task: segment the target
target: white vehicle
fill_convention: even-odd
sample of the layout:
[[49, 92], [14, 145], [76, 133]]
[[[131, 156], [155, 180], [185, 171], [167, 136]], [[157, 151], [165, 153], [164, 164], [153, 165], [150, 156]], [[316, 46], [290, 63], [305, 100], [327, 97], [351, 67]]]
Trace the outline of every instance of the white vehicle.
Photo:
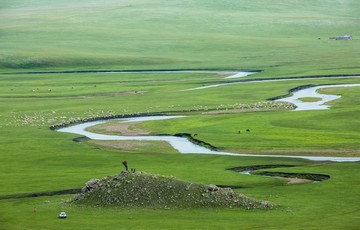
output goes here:
[[61, 212], [59, 215], [59, 218], [67, 218], [67, 216], [65, 212]]

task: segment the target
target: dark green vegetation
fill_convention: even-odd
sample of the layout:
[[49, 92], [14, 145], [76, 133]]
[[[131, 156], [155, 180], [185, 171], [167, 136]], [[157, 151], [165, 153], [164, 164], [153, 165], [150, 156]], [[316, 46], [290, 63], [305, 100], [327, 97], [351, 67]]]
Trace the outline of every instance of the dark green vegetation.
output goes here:
[[[342, 156], [359, 156], [360, 122], [359, 88], [334, 88], [321, 91], [342, 95], [341, 99], [334, 101], [330, 110], [293, 112], [282, 109], [259, 112], [253, 110], [239, 109], [239, 105], [265, 104], [266, 99], [287, 94], [289, 89], [310, 84], [360, 83], [357, 77], [309, 79], [272, 82], [250, 82], [192, 91], [181, 91], [199, 86], [238, 81], [207, 73], [113, 73], [13, 74], [36, 71], [60, 71], [104, 69], [242, 69], [263, 71], [245, 79], [338, 74], [358, 74], [360, 70], [359, 1], [274, 1], [270, 4], [266, 1], [148, 1], [144, 0], [120, 1], [111, 0], [99, 1], [38, 0], [34, 1], [13, 0], [0, 3], [1, 52], [0, 57], [0, 179], [0, 197], [14, 197], [18, 194], [49, 193], [82, 187], [90, 178], [100, 178], [119, 173], [124, 159], [140, 171], [169, 176], [196, 183], [240, 186], [235, 191], [258, 200], [267, 200], [279, 206], [271, 210], [248, 210], [221, 208], [174, 210], [159, 209], [81, 206], [64, 202], [72, 199], [74, 195], [48, 196], [0, 200], [0, 229], [88, 229], [335, 229], [358, 229], [360, 225], [359, 194], [360, 186], [359, 163], [314, 163], [298, 159], [259, 157], [234, 157], [209, 155], [177, 154], [164, 143], [157, 150], [156, 143], [145, 144], [138, 148], [111, 148], [119, 143], [74, 142], [75, 135], [51, 131], [48, 126], [81, 118], [157, 112], [190, 116], [181, 119], [148, 122], [132, 126], [155, 134], [169, 134], [184, 133], [197, 134], [196, 138], [228, 151], [245, 153]], [[287, 180], [251, 175], [242, 175], [225, 169], [234, 167], [272, 164], [295, 165], [299, 167], [288, 167], [265, 170], [280, 173], [328, 174], [331, 178], [318, 183], [287, 185]], [[327, 37], [352, 33], [354, 41], [331, 41]], [[56, 215], [65, 210], [69, 217], [61, 221]]]

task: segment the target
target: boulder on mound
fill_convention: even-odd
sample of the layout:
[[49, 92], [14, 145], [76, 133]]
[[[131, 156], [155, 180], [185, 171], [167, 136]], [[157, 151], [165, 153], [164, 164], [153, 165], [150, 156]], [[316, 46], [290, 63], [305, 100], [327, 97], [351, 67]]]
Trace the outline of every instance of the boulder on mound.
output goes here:
[[123, 172], [112, 177], [106, 177], [100, 180], [96, 179], [91, 179], [74, 199], [75, 203], [98, 206], [135, 207], [160, 208], [197, 208], [220, 207], [237, 207], [249, 209], [257, 208], [266, 209], [270, 209], [274, 206], [266, 201], [257, 201], [240, 194], [235, 193], [231, 188], [220, 188], [215, 185], [204, 185], [195, 183], [191, 183], [179, 180], [173, 177], [168, 177], [140, 172], [133, 173], [127, 172]]

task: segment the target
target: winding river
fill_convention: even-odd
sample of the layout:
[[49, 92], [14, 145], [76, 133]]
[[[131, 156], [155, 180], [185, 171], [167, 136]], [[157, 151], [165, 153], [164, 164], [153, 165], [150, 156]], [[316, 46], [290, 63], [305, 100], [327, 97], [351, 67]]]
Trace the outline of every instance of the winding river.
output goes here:
[[[341, 85], [328, 85], [312, 87], [304, 89], [294, 92], [292, 96], [286, 98], [282, 98], [275, 101], [278, 101], [287, 102], [295, 104], [297, 108], [296, 107], [295, 111], [308, 110], [318, 110], [327, 109], [331, 106], [324, 104], [326, 103], [333, 100], [339, 99], [342, 96], [336, 95], [321, 94], [317, 92], [319, 89], [341, 87], [353, 87], [360, 86], [360, 84], [343, 84]], [[312, 97], [320, 99], [318, 100], [320, 101], [312, 102], [305, 102], [301, 101], [301, 98], [305, 98], [306, 97]]]
[[[86, 130], [89, 127], [110, 121], [129, 122], [138, 122], [154, 120], [174, 119], [178, 119], [184, 116], [148, 116], [146, 117], [123, 118], [117, 119], [103, 120], [88, 122], [58, 129], [59, 132], [63, 132], [76, 134], [88, 137], [88, 138], [96, 140], [127, 140], [166, 141], [176, 150], [183, 154], [212, 154], [234, 156], [245, 156], [268, 157], [276, 157], [299, 158], [317, 161], [330, 161], [345, 162], [360, 161], [360, 157], [331, 157], [309, 156], [299, 156], [277, 155], [240, 154], [227, 152], [214, 151], [194, 144], [184, 137], [166, 136], [123, 136], [100, 134], [90, 132]], [[325, 95], [317, 93], [317, 89], [336, 87], [351, 87], [360, 86], [360, 84], [345, 84], [341, 85], [334, 85], [320, 86], [303, 89], [296, 92], [290, 97], [277, 100], [278, 101], [284, 101], [292, 103], [296, 105], [298, 110], [311, 110], [326, 109], [330, 107], [323, 104], [327, 102], [341, 97], [337, 95]], [[303, 102], [299, 99], [305, 97], [312, 97], [321, 98], [321, 100], [316, 102]], [[238, 77], [246, 75], [239, 73]], [[231, 76], [235, 77], [236, 74]]]
[[[265, 157], [276, 157], [295, 158], [299, 158], [311, 160], [316, 161], [326, 161], [347, 162], [360, 161], [360, 158], [352, 157], [328, 157], [306, 156], [298, 156], [276, 155], [267, 155], [245, 154], [239, 154], [227, 152], [223, 152], [213, 151], [208, 149], [201, 146], [196, 145], [192, 143], [184, 137], [166, 136], [122, 136], [99, 134], [93, 133], [86, 130], [86, 128], [99, 124], [108, 122], [109, 120], [103, 120], [99, 121], [88, 122], [64, 128], [58, 129], [59, 132], [63, 132], [76, 134], [88, 137], [88, 138], [96, 140], [133, 140], [164, 141], [168, 142], [172, 147], [178, 151], [183, 154], [211, 154], [233, 156], [242, 156]], [[173, 119], [178, 119], [183, 116], [150, 116], [148, 117], [125, 118], [121, 119], [112, 119], [110, 121], [133, 122], [137, 122], [154, 120]]]
[[[251, 79], [240, 81], [231, 82], [216, 84], [209, 85], [192, 88], [180, 90], [183, 91], [201, 90], [205, 89], [218, 87], [231, 85], [249, 83], [256, 83], [273, 82], [292, 81], [299, 81], [313, 79], [325, 78], [325, 75], [324, 77], [320, 76], [315, 76], [311, 77], [298, 78], [294, 77], [295, 78], [288, 78], [268, 79]], [[332, 79], [344, 79], [349, 78], [349, 76], [333, 76]], [[235, 74], [227, 77], [225, 78], [234, 78], [234, 76], [240, 76], [245, 77], [243, 76], [248, 76], [249, 74], [242, 76], [241, 72], [239, 72], [239, 75]], [[360, 76], [350, 76], [353, 78], [360, 78]], [[253, 74], [255, 73], [250, 73]]]

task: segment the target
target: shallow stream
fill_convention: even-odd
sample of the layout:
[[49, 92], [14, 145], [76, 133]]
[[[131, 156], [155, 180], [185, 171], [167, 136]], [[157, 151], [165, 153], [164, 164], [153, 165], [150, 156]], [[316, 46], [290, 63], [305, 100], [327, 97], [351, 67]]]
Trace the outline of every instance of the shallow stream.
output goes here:
[[99, 124], [104, 123], [111, 121], [128, 122], [137, 122], [154, 120], [173, 119], [179, 119], [184, 116], [150, 116], [146, 117], [126, 118], [118, 119], [102, 120], [98, 121], [88, 122], [67, 127], [59, 129], [56, 131], [76, 134], [88, 137], [88, 138], [96, 140], [136, 140], [143, 141], [141, 140], [154, 141], [165, 141], [169, 143], [172, 147], [178, 151], [183, 154], [214, 154], [218, 155], [239, 156], [266, 157], [276, 157], [295, 158], [299, 158], [311, 160], [316, 161], [335, 161], [339, 162], [356, 161], [360, 161], [360, 158], [352, 157], [328, 157], [306, 156], [298, 156], [276, 155], [268, 155], [246, 154], [241, 154], [226, 152], [214, 151], [201, 146], [196, 145], [192, 143], [187, 139], [183, 137], [167, 136], [122, 136], [112, 135], [98, 134], [87, 131], [86, 128]]
[[[308, 110], [318, 110], [327, 109], [331, 106], [324, 104], [327, 103], [327, 102], [341, 98], [341, 96], [337, 95], [320, 94], [317, 90], [326, 88], [345, 87], [356, 87], [360, 86], [360, 84], [343, 84], [341, 85], [329, 85], [319, 86], [307, 88], [294, 92], [292, 96], [275, 100], [277, 101], [288, 102], [296, 105], [296, 107], [295, 111]], [[308, 97], [318, 98], [319, 100], [315, 102], [304, 102], [300, 99], [305, 98]]]

